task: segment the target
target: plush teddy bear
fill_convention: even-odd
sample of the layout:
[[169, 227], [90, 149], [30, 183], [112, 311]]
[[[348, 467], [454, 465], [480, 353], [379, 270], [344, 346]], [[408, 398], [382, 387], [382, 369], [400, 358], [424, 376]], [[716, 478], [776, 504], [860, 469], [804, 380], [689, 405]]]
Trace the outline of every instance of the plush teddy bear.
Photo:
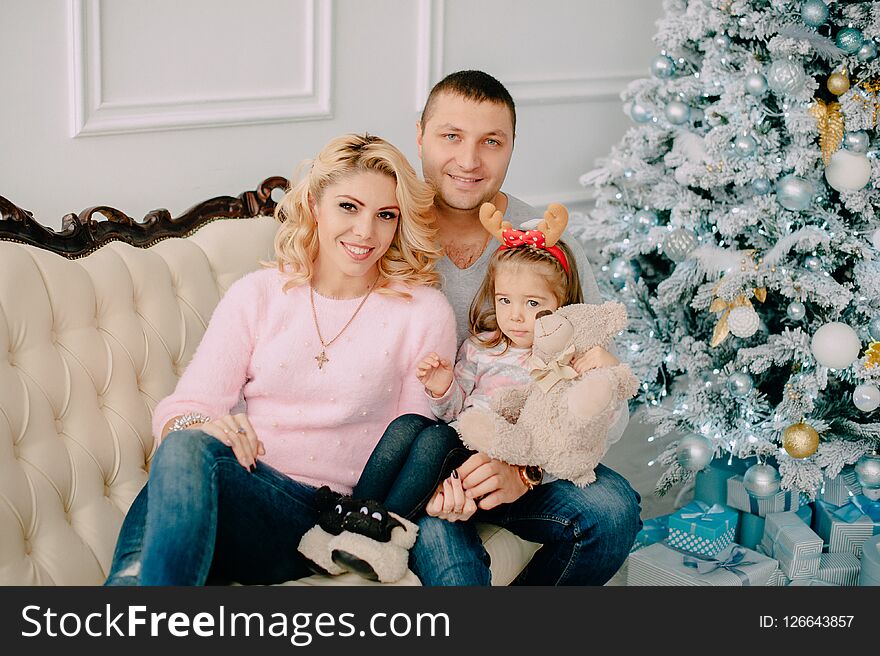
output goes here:
[[458, 428], [462, 440], [471, 448], [512, 464], [541, 466], [545, 471], [581, 486], [595, 481], [594, 469], [605, 453], [608, 430], [616, 415], [615, 410], [638, 391], [639, 382], [626, 364], [595, 369], [578, 376], [571, 364], [573, 359], [595, 346], [608, 347], [615, 334], [624, 328], [627, 320], [624, 305], [614, 302], [606, 302], [600, 305], [580, 304], [565, 306], [535, 320], [533, 353], [529, 363], [533, 380], [526, 386], [504, 389], [492, 396], [491, 411], [474, 407], [465, 410], [459, 417]]

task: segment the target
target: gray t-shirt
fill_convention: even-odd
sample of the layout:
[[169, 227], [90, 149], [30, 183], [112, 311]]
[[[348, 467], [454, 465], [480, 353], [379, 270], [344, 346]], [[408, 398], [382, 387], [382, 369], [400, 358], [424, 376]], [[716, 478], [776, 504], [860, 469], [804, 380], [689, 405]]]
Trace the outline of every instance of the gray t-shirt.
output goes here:
[[[470, 306], [486, 275], [489, 260], [497, 248], [491, 240], [483, 253], [471, 266], [465, 269], [460, 269], [445, 255], [438, 261], [437, 269], [441, 276], [441, 287], [453, 308], [456, 320], [457, 342], [459, 348], [468, 334], [468, 318]], [[561, 236], [573, 253], [575, 257], [585, 302], [596, 304], [603, 302], [592, 269], [582, 246], [575, 237], [567, 231]], [[508, 194], [508, 205], [503, 218], [516, 227], [520, 227], [524, 222], [543, 218], [543, 212]], [[625, 429], [628, 422], [628, 412], [622, 412], [620, 419], [610, 428], [608, 441], [609, 445], [617, 441]]]

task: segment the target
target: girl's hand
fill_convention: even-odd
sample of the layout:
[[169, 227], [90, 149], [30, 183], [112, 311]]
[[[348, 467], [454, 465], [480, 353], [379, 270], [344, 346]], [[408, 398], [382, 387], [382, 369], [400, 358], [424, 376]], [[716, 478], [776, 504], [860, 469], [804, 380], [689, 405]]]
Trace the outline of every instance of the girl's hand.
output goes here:
[[599, 346], [595, 346], [574, 361], [572, 365], [579, 375], [589, 370], [597, 368], [614, 366], [620, 364], [620, 360], [605, 349]]
[[418, 379], [432, 395], [436, 398], [442, 397], [448, 390], [453, 380], [453, 365], [449, 360], [443, 359], [435, 352], [430, 352], [417, 366], [416, 375]]
[[224, 443], [232, 449], [237, 459], [242, 466], [252, 472], [256, 469], [256, 458], [266, 454], [264, 445], [257, 437], [245, 413], [223, 416], [199, 426], [201, 430]]
[[477, 504], [473, 499], [466, 496], [456, 471], [452, 476], [444, 480], [426, 506], [426, 514], [451, 522], [466, 521], [477, 511]]

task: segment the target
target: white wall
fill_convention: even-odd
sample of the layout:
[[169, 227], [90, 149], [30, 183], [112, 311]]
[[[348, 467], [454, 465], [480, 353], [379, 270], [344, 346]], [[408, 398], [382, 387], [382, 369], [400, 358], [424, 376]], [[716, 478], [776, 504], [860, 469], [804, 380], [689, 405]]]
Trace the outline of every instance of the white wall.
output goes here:
[[587, 197], [576, 181], [620, 136], [627, 125], [617, 95], [629, 80], [645, 75], [656, 49], [651, 42], [660, 2], [644, 0], [71, 0], [0, 0], [0, 194], [30, 211], [43, 223], [58, 228], [63, 214], [99, 204], [111, 205], [139, 218], [152, 209], [165, 206], [175, 215], [204, 198], [252, 189], [266, 176], [291, 174], [297, 162], [314, 154], [329, 138], [347, 131], [370, 131], [398, 144], [416, 166], [415, 123], [428, 88], [446, 73], [463, 68], [482, 68], [508, 85], [518, 104], [518, 138], [505, 189], [539, 205], [555, 200], [572, 204]]

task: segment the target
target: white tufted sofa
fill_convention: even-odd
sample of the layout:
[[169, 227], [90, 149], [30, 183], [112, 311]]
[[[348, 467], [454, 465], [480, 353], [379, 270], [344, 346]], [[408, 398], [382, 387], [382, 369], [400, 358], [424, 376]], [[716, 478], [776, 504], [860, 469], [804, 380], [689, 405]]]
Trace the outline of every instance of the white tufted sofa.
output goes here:
[[[186, 238], [167, 238], [144, 249], [114, 240], [75, 260], [37, 246], [10, 240], [9, 232], [0, 231], [0, 585], [99, 585], [105, 579], [124, 514], [145, 482], [154, 446], [149, 417], [157, 402], [172, 391], [201, 338], [216, 303], [234, 280], [259, 267], [259, 260], [269, 258], [276, 225], [270, 215], [212, 221]], [[495, 527], [481, 526], [482, 536], [492, 559], [493, 581], [502, 586], [512, 581], [538, 547]], [[293, 583], [310, 585], [367, 583], [352, 573], [337, 577], [313, 576]], [[0, 197], [0, 216], [9, 220], [11, 203]], [[419, 585], [411, 572], [400, 584]], [[77, 218], [69, 215], [66, 228]]]

